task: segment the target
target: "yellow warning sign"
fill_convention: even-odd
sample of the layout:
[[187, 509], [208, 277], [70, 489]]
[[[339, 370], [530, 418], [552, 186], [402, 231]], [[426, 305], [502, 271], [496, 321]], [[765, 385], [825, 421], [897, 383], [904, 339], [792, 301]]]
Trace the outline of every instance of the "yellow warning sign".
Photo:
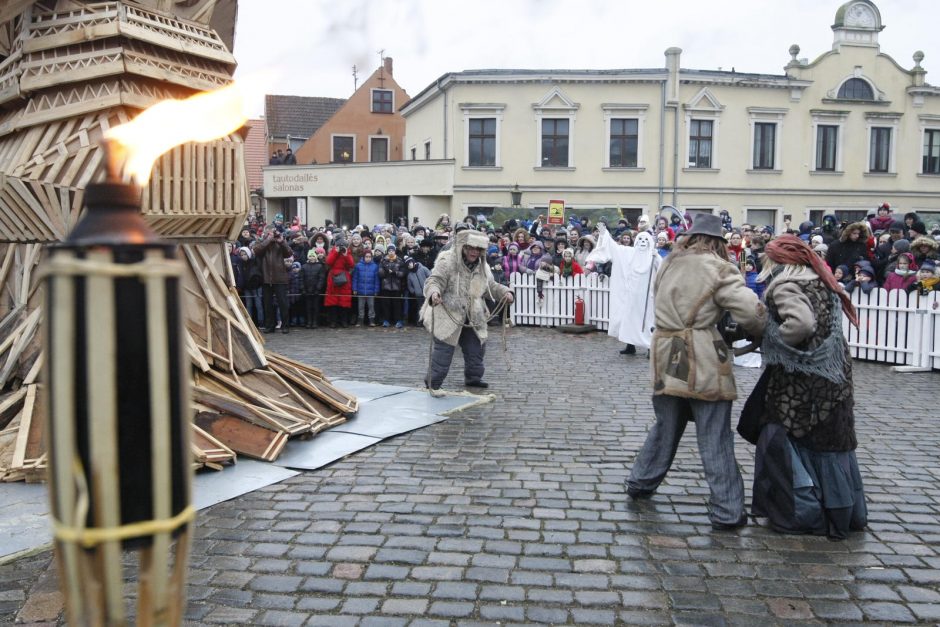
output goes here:
[[550, 200], [548, 208], [548, 224], [557, 225], [564, 225], [565, 205], [564, 200]]

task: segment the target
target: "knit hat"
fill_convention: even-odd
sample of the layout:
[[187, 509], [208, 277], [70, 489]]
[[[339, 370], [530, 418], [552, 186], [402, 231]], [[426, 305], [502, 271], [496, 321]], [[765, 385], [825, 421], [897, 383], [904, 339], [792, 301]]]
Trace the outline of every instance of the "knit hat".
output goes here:
[[889, 227], [889, 232], [892, 231], [904, 232], [906, 228], [904, 223], [900, 221], [893, 221]]
[[893, 248], [895, 252], [900, 253], [905, 253], [909, 252], [911, 247], [909, 241], [905, 239], [899, 239], [893, 243]]
[[316, 259], [317, 257], [317, 249], [312, 249], [308, 252], [307, 256], [308, 260], [311, 259]]
[[301, 269], [301, 264], [298, 262], [293, 262], [291, 265], [291, 269], [292, 271]]
[[386, 251], [386, 247], [382, 244], [378, 244], [373, 247], [373, 251], [376, 253], [380, 253], [384, 255]]
[[849, 276], [851, 271], [849, 267], [846, 265], [842, 264], [842, 265], [837, 266], [836, 270], [841, 270], [844, 278]]
[[254, 255], [249, 247], [240, 247], [238, 250], [239, 253], [245, 252], [247, 255], [250, 260]]
[[499, 254], [499, 248], [495, 245], [491, 245], [487, 250], [487, 255]]
[[821, 243], [814, 246], [813, 250], [818, 253], [827, 253], [829, 246], [823, 243]]
[[574, 253], [572, 249], [568, 248], [562, 252], [562, 257], [565, 259], [570, 259], [574, 257]]
[[514, 248], [517, 254], [518, 253], [520, 249], [519, 245], [515, 242], [513, 242], [509, 244], [508, 249], [511, 253]]
[[929, 259], [924, 261], [920, 268], [922, 270], [926, 270], [936, 274], [937, 270], [937, 266], [935, 261]]
[[873, 279], [875, 278], [875, 272], [871, 266], [860, 266], [856, 269], [858, 273], [868, 276]]
[[814, 235], [811, 239], [811, 245], [814, 246], [814, 251], [816, 246], [824, 243], [824, 238], [820, 235]]

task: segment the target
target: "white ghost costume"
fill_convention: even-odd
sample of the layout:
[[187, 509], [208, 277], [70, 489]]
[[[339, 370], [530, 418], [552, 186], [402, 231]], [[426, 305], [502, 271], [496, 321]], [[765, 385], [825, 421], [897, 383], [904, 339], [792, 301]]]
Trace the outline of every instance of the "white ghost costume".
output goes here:
[[644, 231], [637, 235], [633, 247], [623, 246], [615, 242], [606, 229], [601, 229], [597, 246], [587, 257], [588, 262], [602, 263], [611, 262], [609, 321], [608, 334], [625, 343], [648, 349], [651, 344], [654, 315], [653, 285], [662, 260], [656, 250], [653, 237]]

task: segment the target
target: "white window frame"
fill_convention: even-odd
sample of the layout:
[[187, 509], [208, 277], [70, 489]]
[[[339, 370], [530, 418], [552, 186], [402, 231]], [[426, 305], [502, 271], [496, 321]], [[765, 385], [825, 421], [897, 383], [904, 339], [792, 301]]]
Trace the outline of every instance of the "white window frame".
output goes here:
[[[564, 95], [558, 87], [554, 87], [541, 101], [532, 105], [535, 115], [535, 170], [572, 170], [576, 168], [575, 160], [576, 114], [581, 105], [572, 101]], [[542, 119], [568, 119], [569, 126], [567, 166], [542, 166], [541, 162], [542, 148]], [[555, 100], [560, 101], [561, 104], [549, 104]]]
[[[396, 112], [395, 101], [395, 94], [394, 90], [390, 89], [380, 88], [370, 88], [370, 113], [376, 113], [380, 115], [392, 115]], [[374, 103], [374, 94], [376, 91], [389, 92], [392, 94], [392, 110], [389, 112], [379, 111], [375, 111], [373, 107]]]
[[[876, 176], [888, 176], [897, 174], [896, 165], [896, 154], [898, 134], [900, 118], [900, 114], [884, 114], [870, 113], [866, 115], [866, 148], [865, 175]], [[889, 149], [888, 168], [888, 172], [875, 172], [871, 171], [871, 150], [872, 128], [891, 128]]]
[[368, 161], [372, 163], [372, 139], [385, 139], [387, 148], [386, 157], [387, 157], [385, 162], [391, 161], [391, 141], [390, 136], [386, 135], [368, 135]]
[[[683, 155], [684, 172], [712, 172], [720, 170], [720, 120], [724, 107], [706, 86], [690, 100], [689, 104], [683, 105], [685, 112], [685, 121]], [[691, 124], [692, 120], [707, 120], [712, 122], [712, 146], [710, 167], [702, 168], [689, 165], [690, 156]]]
[[[812, 144], [810, 148], [810, 154], [811, 172], [817, 172], [823, 174], [844, 174], [844, 146], [845, 126], [849, 113], [845, 112], [815, 110], [811, 111], [812, 121]], [[818, 129], [819, 125], [837, 127], [837, 133], [835, 167], [835, 171], [825, 170], [817, 170], [816, 152], [818, 137]]]
[[356, 162], [356, 151], [357, 147], [356, 136], [355, 134], [341, 133], [333, 133], [331, 135], [330, 152], [331, 162], [333, 162], [333, 157], [335, 153], [335, 148], [334, 144], [335, 138], [342, 137], [353, 138], [353, 151], [350, 162]]
[[923, 154], [925, 135], [927, 131], [940, 131], [940, 115], [922, 114], [919, 116], [920, 130], [920, 140], [918, 150], [918, 174], [926, 176], [938, 176], [938, 174], [925, 172], [923, 166]]
[[781, 219], [781, 212], [785, 209], [781, 206], [761, 206], [757, 205], [747, 206], [747, 205], [743, 207], [743, 215], [744, 219], [740, 224], [747, 224], [751, 226], [756, 226], [755, 221], [751, 219], [750, 214], [751, 211], [758, 211], [765, 212], [772, 211], [774, 215], [773, 224], [771, 225], [774, 229], [775, 232], [778, 232]]
[[[503, 118], [503, 113], [506, 105], [501, 103], [463, 103], [459, 105], [463, 115], [464, 139], [463, 160], [464, 168], [492, 170], [502, 168], [501, 151], [501, 129]], [[488, 119], [494, 117], [496, 122], [495, 137], [495, 160], [493, 166], [471, 166], [469, 160], [470, 121], [474, 119]]]
[[[605, 134], [603, 162], [605, 169], [611, 169], [619, 171], [641, 170], [645, 168], [643, 159], [644, 135], [648, 104], [622, 104], [608, 103], [601, 106], [604, 113]], [[611, 119], [637, 119], [637, 165], [633, 167], [610, 166]]]
[[[783, 121], [789, 109], [784, 108], [748, 107], [750, 136], [749, 149], [750, 153], [749, 160], [749, 173], [777, 173], [782, 172], [782, 139]], [[774, 145], [774, 167], [770, 169], [756, 167], [755, 159], [756, 123], [774, 124], [775, 128]]]

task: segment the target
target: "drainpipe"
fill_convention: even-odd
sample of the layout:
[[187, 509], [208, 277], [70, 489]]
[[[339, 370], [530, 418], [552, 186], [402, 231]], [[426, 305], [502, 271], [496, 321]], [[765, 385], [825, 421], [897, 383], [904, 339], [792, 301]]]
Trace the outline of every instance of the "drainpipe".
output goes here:
[[673, 167], [672, 196], [672, 205], [678, 209], [677, 191], [678, 185], [679, 159], [679, 79], [681, 47], [670, 47], [665, 52], [668, 77], [668, 106], [673, 109], [674, 120]]
[[438, 88], [442, 95], [443, 103], [443, 116], [442, 120], [443, 124], [443, 149], [442, 158], [447, 159], [448, 139], [448, 109], [446, 92], [441, 85], [441, 79], [438, 79], [437, 84]]
[[663, 206], [665, 172], [664, 170], [665, 162], [665, 126], [666, 104], [666, 81], [661, 81], [661, 104], [659, 138], [659, 167], [658, 208]]

